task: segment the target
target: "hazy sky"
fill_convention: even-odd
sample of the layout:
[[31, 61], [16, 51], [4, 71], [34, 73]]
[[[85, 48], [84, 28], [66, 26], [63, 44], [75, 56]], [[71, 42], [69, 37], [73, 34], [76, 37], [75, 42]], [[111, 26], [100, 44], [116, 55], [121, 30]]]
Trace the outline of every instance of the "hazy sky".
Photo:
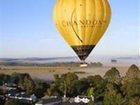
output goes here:
[[[72, 56], [76, 56], [72, 49], [68, 46], [60, 35], [55, 26], [53, 22], [53, 19], [52, 14], [54, 5], [56, 0], [0, 0], [0, 57], [13, 57], [11, 58], [18, 57], [51, 57]], [[105, 34], [90, 55], [91, 56], [137, 56], [139, 53], [139, 0], [109, 0], [112, 10], [112, 18], [111, 23], [108, 29]]]

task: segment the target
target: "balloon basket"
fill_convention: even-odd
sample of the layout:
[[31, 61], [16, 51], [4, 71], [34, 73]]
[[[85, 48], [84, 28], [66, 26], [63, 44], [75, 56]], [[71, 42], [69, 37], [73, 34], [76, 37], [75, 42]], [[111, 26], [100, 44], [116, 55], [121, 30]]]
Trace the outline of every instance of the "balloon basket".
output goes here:
[[87, 67], [89, 65], [84, 61], [80, 63], [80, 67], [83, 68]]

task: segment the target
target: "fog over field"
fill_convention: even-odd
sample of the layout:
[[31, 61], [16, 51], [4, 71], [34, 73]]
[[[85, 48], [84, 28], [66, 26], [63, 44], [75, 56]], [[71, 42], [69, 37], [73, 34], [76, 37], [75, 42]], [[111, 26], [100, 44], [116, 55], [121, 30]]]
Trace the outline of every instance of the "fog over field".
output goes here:
[[[80, 68], [79, 66], [80, 64], [72, 66], [75, 64], [78, 62], [79, 62], [76, 57], [60, 57], [58, 58], [24, 58], [20, 59], [2, 58], [0, 60], [1, 65], [0, 66], [0, 73], [2, 73], [11, 74], [15, 72], [24, 73], [28, 73], [35, 79], [39, 79], [47, 81], [48, 80], [53, 80], [54, 78], [53, 79], [54, 74], [61, 74], [69, 72], [75, 72], [78, 74], [79, 78], [86, 77], [90, 75], [98, 75], [104, 76], [104, 75], [106, 72], [107, 71], [113, 67], [116, 67], [119, 71], [122, 76], [124, 76], [128, 69], [132, 64], [134, 64], [140, 67], [139, 62], [139, 57], [132, 57], [108, 58], [104, 57], [100, 58], [101, 57], [95, 57], [95, 59], [91, 60], [92, 59], [87, 59], [88, 63], [95, 62], [100, 62], [104, 65], [100, 67], [89, 66], [85, 68]], [[65, 62], [72, 62], [74, 63], [71, 65], [69, 65]], [[111, 62], [111, 60], [115, 60], [115, 62]], [[60, 65], [62, 66], [57, 66]]]

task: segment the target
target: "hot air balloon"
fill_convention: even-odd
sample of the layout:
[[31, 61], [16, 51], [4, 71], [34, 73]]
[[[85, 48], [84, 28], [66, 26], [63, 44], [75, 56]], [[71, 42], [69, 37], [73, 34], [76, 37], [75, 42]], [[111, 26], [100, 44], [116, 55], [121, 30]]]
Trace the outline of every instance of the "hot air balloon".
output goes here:
[[71, 47], [82, 61], [86, 61], [85, 60], [96, 45], [99, 41], [105, 32], [110, 22], [111, 16], [111, 10], [108, 0], [56, 0], [56, 4], [55, 5], [53, 14], [54, 18], [54, 21], [58, 30], [61, 34], [65, 40]]

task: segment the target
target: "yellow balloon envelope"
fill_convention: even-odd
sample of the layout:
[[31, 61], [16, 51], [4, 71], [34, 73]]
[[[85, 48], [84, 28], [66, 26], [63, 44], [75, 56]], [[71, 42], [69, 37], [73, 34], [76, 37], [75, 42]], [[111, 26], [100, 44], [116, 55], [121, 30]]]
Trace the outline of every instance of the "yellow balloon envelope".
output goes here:
[[109, 5], [108, 0], [57, 0], [54, 9], [54, 20], [57, 28], [65, 40], [72, 48], [76, 53], [81, 60], [85, 60], [88, 56], [92, 50], [96, 45], [99, 41], [101, 37], [102, 37], [108, 26], [111, 18], [111, 10]]

